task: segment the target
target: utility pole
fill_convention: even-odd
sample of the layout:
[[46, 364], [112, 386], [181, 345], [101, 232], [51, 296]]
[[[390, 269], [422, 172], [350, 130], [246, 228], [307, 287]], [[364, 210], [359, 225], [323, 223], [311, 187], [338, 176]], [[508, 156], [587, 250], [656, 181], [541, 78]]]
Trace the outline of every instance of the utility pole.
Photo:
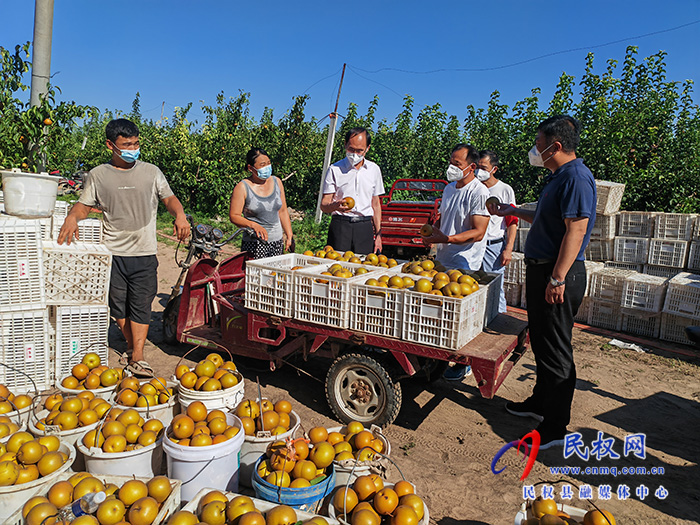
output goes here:
[[340, 83], [334, 110], [329, 116], [330, 118], [329, 128], [322, 172], [317, 203], [315, 218], [316, 222], [320, 224], [322, 215], [321, 207], [323, 184], [325, 175], [330, 165], [331, 157], [333, 148], [336, 129], [337, 117], [337, 112], [346, 66], [345, 62], [343, 65]]
[[47, 93], [47, 84], [50, 80], [51, 60], [52, 33], [54, 6], [54, 0], [35, 0], [35, 9], [31, 85], [30, 103], [32, 107], [40, 105], [41, 101], [41, 97]]
[[[53, 15], [54, 11], [54, 0], [35, 0], [35, 12], [33, 44], [32, 69], [30, 99], [30, 105], [34, 107], [41, 104], [41, 98], [48, 92], [47, 85], [50, 80]], [[37, 160], [37, 171], [42, 172], [46, 169], [46, 154], [42, 153]], [[48, 131], [45, 126], [44, 133]]]

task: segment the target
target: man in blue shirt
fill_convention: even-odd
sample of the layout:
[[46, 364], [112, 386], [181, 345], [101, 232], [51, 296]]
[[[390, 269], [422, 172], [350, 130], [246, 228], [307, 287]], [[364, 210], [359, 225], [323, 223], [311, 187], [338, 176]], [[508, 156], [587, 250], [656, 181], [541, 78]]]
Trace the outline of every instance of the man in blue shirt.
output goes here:
[[537, 429], [541, 439], [540, 450], [563, 445], [569, 421], [576, 380], [576, 375], [571, 342], [574, 319], [583, 297], [586, 285], [586, 273], [584, 263], [584, 251], [589, 241], [596, 215], [596, 190], [594, 178], [591, 172], [576, 155], [580, 132], [579, 122], [566, 115], [556, 115], [539, 124], [534, 148], [529, 152], [530, 164], [550, 169], [535, 212], [500, 204], [494, 211], [498, 216], [513, 215], [532, 224], [525, 248], [527, 309], [531, 344], [537, 367], [537, 376], [532, 395], [523, 402], [506, 404], [506, 410], [515, 415], [535, 418], [541, 422]]

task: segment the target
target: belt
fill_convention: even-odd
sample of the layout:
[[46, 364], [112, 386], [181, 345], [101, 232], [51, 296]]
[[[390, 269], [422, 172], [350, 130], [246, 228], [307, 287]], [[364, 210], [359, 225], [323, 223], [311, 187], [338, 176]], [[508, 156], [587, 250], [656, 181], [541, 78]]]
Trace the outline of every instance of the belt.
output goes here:
[[334, 215], [333, 218], [341, 221], [353, 223], [372, 221], [372, 216], [353, 216], [353, 217], [341, 215]]
[[505, 237], [501, 237], [503, 238], [490, 240], [487, 241], [487, 245], [492, 245], [501, 243], [505, 241]]
[[556, 259], [538, 259], [525, 257], [524, 260], [526, 266], [533, 265], [537, 265], [552, 264], [556, 262]]

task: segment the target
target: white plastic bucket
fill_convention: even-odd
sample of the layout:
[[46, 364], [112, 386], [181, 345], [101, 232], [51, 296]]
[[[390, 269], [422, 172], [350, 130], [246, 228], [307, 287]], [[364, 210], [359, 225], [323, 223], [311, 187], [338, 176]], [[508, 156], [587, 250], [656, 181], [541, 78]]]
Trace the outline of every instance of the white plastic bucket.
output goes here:
[[[36, 423], [43, 417], [47, 416], [49, 411], [45, 409], [35, 413], [33, 411], [28, 423], [29, 432], [38, 437], [50, 435], [54, 435], [58, 437], [60, 441], [75, 446], [78, 441], [81, 441], [84, 435], [91, 430], [96, 428], [100, 423], [100, 421], [87, 426], [79, 427], [70, 430], [60, 431], [57, 426], [47, 425], [45, 429], [41, 430], [36, 427]], [[74, 463], [74, 467], [78, 472], [85, 469], [84, 459], [82, 454], [77, 454]]]
[[[342, 462], [334, 461], [334, 465], [336, 474], [336, 486], [345, 486], [348, 482], [353, 483], [358, 477], [371, 474], [376, 472], [372, 468], [373, 461], [363, 461], [353, 462], [351, 459], [346, 462]], [[383, 433], [380, 427], [373, 425], [368, 429], [383, 443], [384, 447], [382, 454], [385, 456], [389, 456], [391, 452], [391, 448], [390, 443]], [[346, 427], [334, 427], [326, 429], [330, 432], [340, 432], [346, 429]]]
[[237, 492], [239, 477], [239, 454], [245, 436], [240, 419], [230, 413], [226, 413], [228, 425], [234, 425], [240, 430], [234, 437], [222, 443], [201, 447], [182, 446], [172, 442], [167, 436], [170, 428], [163, 439], [163, 449], [166, 455], [168, 477], [182, 480], [182, 490], [181, 497], [182, 501], [190, 501], [202, 488], [209, 487], [223, 491]]
[[[340, 516], [338, 516], [335, 510], [332, 500], [328, 503], [327, 514], [331, 519], [337, 520], [341, 525], [350, 525], [349, 522], [342, 518], [342, 512]], [[425, 498], [421, 496], [424, 504], [424, 515], [422, 519], [418, 522], [418, 525], [429, 525], [430, 519], [428, 507], [425, 501]], [[384, 488], [394, 488], [394, 483], [384, 483]]]
[[232, 372], [239, 380], [238, 384], [227, 389], [214, 391], [198, 391], [183, 387], [178, 380], [178, 396], [183, 413], [190, 404], [196, 401], [201, 401], [206, 407], [208, 411], [217, 409], [225, 411], [232, 410], [240, 404], [244, 397], [244, 377], [237, 371]]
[[[144, 420], [155, 419], [159, 419], [166, 428], [175, 416], [179, 413], [178, 396], [176, 391], [169, 399], [167, 403], [156, 405], [152, 407], [129, 407], [122, 405], [116, 404], [115, 400], [116, 396], [116, 390], [112, 401], [116, 407], [123, 410], [132, 409], [136, 410]], [[176, 385], [175, 381], [166, 381], [167, 387], [175, 389]], [[142, 380], [141, 384], [148, 382], [150, 380]]]
[[57, 382], [56, 387], [62, 394], [72, 396], [76, 396], [82, 392], [90, 392], [94, 394], [96, 398], [100, 398], [106, 400], [110, 400], [115, 390], [116, 390], [117, 384], [109, 387], [105, 387], [94, 389], [83, 389], [79, 390], [75, 389], [70, 389], [62, 386], [61, 382], [68, 376], [65, 376]]
[[240, 480], [241, 484], [247, 487], [252, 487], [252, 477], [254, 470], [255, 464], [262, 454], [266, 452], [268, 446], [272, 443], [276, 441], [284, 440], [289, 437], [292, 437], [294, 433], [300, 426], [300, 419], [296, 411], [290, 412], [290, 429], [285, 433], [267, 438], [251, 436], [246, 435], [241, 449], [240, 460]]
[[69, 459], [58, 469], [47, 476], [19, 485], [15, 485], [0, 487], [0, 522], [5, 523], [6, 519], [22, 506], [26, 501], [44, 488], [48, 489], [60, 474], [68, 470], [73, 464], [76, 458], [76, 453], [75, 449], [72, 445], [62, 442], [59, 447], [59, 451], [66, 453]]
[[91, 474], [100, 475], [109, 475], [119, 471], [138, 477], [151, 478], [161, 474], [163, 453], [162, 437], [152, 444], [136, 450], [117, 453], [108, 453], [97, 447], [87, 447], [81, 442], [77, 442], [77, 449], [84, 457], [86, 470]]
[[55, 435], [63, 442], [73, 445], [85, 435], [85, 434], [99, 425], [100, 421], [93, 423], [93, 424], [69, 430], [62, 431], [58, 430], [58, 427], [51, 425], [46, 425], [45, 429], [41, 430], [36, 427], [36, 423], [42, 418], [49, 414], [48, 410], [44, 409], [33, 415], [29, 421], [29, 430], [31, 434], [38, 437], [50, 435]]
[[25, 173], [18, 170], [2, 171], [2, 183], [5, 213], [27, 219], [43, 218], [52, 216], [55, 206], [59, 177], [51, 176], [46, 173]]

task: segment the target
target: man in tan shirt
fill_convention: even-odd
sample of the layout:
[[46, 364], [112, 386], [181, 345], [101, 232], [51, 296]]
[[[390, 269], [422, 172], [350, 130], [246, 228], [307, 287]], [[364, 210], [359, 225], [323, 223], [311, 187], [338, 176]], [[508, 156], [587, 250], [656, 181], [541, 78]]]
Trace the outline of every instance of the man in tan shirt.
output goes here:
[[138, 160], [140, 150], [139, 131], [134, 123], [126, 119], [115, 119], [106, 125], [106, 146], [113, 153], [110, 162], [96, 167], [91, 171], [79, 200], [72, 208], [59, 233], [58, 243], [70, 243], [74, 236], [78, 240], [78, 221], [85, 219], [93, 206], [99, 204], [103, 211], [104, 242], [113, 255], [109, 295], [110, 311], [127, 342], [128, 369], [139, 376], [152, 374], [153, 370], [144, 358], [144, 347], [148, 332], [152, 303], [157, 291], [157, 265], [156, 217], [159, 200], [163, 202], [170, 214], [175, 217], [174, 228], [175, 235], [184, 242], [190, 235], [190, 227], [181, 204], [170, 188], [161, 170], [154, 165]]

